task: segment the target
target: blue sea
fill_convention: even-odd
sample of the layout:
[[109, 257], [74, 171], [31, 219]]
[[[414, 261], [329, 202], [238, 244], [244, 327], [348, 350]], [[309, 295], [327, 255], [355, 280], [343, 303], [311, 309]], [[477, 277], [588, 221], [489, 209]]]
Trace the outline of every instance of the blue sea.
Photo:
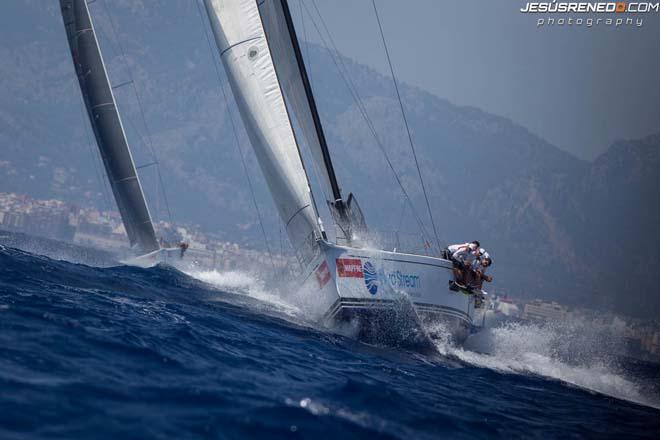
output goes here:
[[139, 439], [152, 438], [537, 438], [660, 438], [660, 368], [655, 364], [613, 358], [600, 348], [611, 346], [588, 332], [517, 324], [503, 325], [484, 334], [477, 348], [458, 348], [437, 340], [423, 350], [405, 345], [367, 344], [316, 325], [256, 273], [180, 270], [162, 265], [145, 269], [103, 262], [95, 266], [73, 261], [79, 257], [56, 256], [56, 246], [48, 251], [53, 259], [6, 245], [0, 248], [0, 439], [79, 438]]

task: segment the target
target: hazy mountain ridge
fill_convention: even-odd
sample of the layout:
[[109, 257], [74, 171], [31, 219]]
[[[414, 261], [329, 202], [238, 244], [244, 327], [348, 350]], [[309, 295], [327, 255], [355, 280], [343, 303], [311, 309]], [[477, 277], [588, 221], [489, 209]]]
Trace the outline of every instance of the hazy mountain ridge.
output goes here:
[[[600, 305], [615, 305], [625, 311], [651, 312], [660, 306], [655, 287], [660, 269], [657, 252], [660, 212], [656, 200], [660, 175], [660, 135], [617, 143], [592, 163], [582, 161], [552, 145], [512, 121], [474, 108], [457, 105], [402, 83], [401, 92], [441, 242], [451, 242], [479, 238], [495, 257], [496, 286], [513, 294], [595, 302]], [[175, 219], [200, 223], [205, 229], [247, 238], [256, 246], [260, 235], [226, 106], [222, 97], [202, 32], [190, 38], [190, 25], [174, 27], [162, 45], [151, 34], [159, 23], [147, 25], [140, 33], [119, 30], [126, 56], [122, 58], [107, 37], [111, 33], [103, 14], [97, 17], [109, 72], [115, 85], [133, 77], [139, 92]], [[35, 4], [27, 3], [23, 14], [40, 14], [36, 41], [0, 46], [0, 143], [2, 150], [0, 180], [3, 190], [29, 193], [37, 196], [63, 198], [76, 203], [103, 204], [102, 192], [90, 154], [76, 83], [61, 22], [56, 10], [37, 11]], [[345, 192], [355, 192], [373, 229], [418, 232], [416, 222], [347, 88], [337, 74], [334, 62], [325, 49], [313, 46], [303, 48], [339, 177]], [[391, 80], [349, 59], [342, 59], [381, 140], [428, 231], [432, 231]], [[277, 243], [279, 222], [233, 103], [228, 108], [238, 128], [239, 142], [246, 154], [260, 208], [267, 220], [267, 229]], [[130, 86], [117, 89], [117, 98], [138, 164], [151, 160], [142, 139], [146, 131]], [[141, 175], [153, 208], [155, 174], [148, 169]], [[132, 12], [143, 14], [142, 6]]]

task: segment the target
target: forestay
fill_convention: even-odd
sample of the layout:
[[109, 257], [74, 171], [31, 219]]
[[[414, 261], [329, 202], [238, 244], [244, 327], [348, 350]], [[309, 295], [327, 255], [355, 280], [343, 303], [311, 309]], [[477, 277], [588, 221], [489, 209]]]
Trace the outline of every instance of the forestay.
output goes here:
[[247, 133], [280, 215], [285, 225], [288, 236], [301, 262], [307, 262], [316, 248], [316, 239], [321, 237], [321, 229], [313, 202], [309, 184], [302, 161], [271, 54], [256, 0], [204, 0], [216, 42], [224, 66]]
[[88, 114], [110, 184], [127, 233], [132, 246], [137, 245], [142, 252], [146, 253], [159, 249], [153, 225], [127, 141], [106, 71], [87, 5], [85, 0], [60, 0], [60, 5], [75, 68]]

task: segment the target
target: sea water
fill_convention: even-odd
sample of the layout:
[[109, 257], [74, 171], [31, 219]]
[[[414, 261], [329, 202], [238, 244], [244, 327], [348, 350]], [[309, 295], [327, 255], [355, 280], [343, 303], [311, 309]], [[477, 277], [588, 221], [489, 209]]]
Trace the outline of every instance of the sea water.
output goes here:
[[404, 346], [368, 345], [319, 326], [286, 299], [284, 292], [258, 273], [187, 270], [187, 274], [166, 265], [146, 269], [123, 266], [97, 267], [49, 258], [10, 247], [0, 248], [0, 438], [345, 438], [563, 438], [567, 437], [660, 438], [659, 367], [653, 364], [620, 360], [608, 354], [607, 341], [598, 341], [599, 332], [576, 328], [511, 324], [492, 329], [457, 349], [441, 337], [433, 340], [433, 349], [421, 351]]

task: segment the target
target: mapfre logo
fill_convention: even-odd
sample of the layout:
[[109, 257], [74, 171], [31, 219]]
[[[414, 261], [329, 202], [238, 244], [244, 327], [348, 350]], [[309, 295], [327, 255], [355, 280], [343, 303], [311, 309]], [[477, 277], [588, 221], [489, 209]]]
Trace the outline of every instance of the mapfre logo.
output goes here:
[[362, 263], [360, 259], [348, 258], [340, 258], [336, 260], [337, 269], [337, 273], [338, 277], [363, 278]]

